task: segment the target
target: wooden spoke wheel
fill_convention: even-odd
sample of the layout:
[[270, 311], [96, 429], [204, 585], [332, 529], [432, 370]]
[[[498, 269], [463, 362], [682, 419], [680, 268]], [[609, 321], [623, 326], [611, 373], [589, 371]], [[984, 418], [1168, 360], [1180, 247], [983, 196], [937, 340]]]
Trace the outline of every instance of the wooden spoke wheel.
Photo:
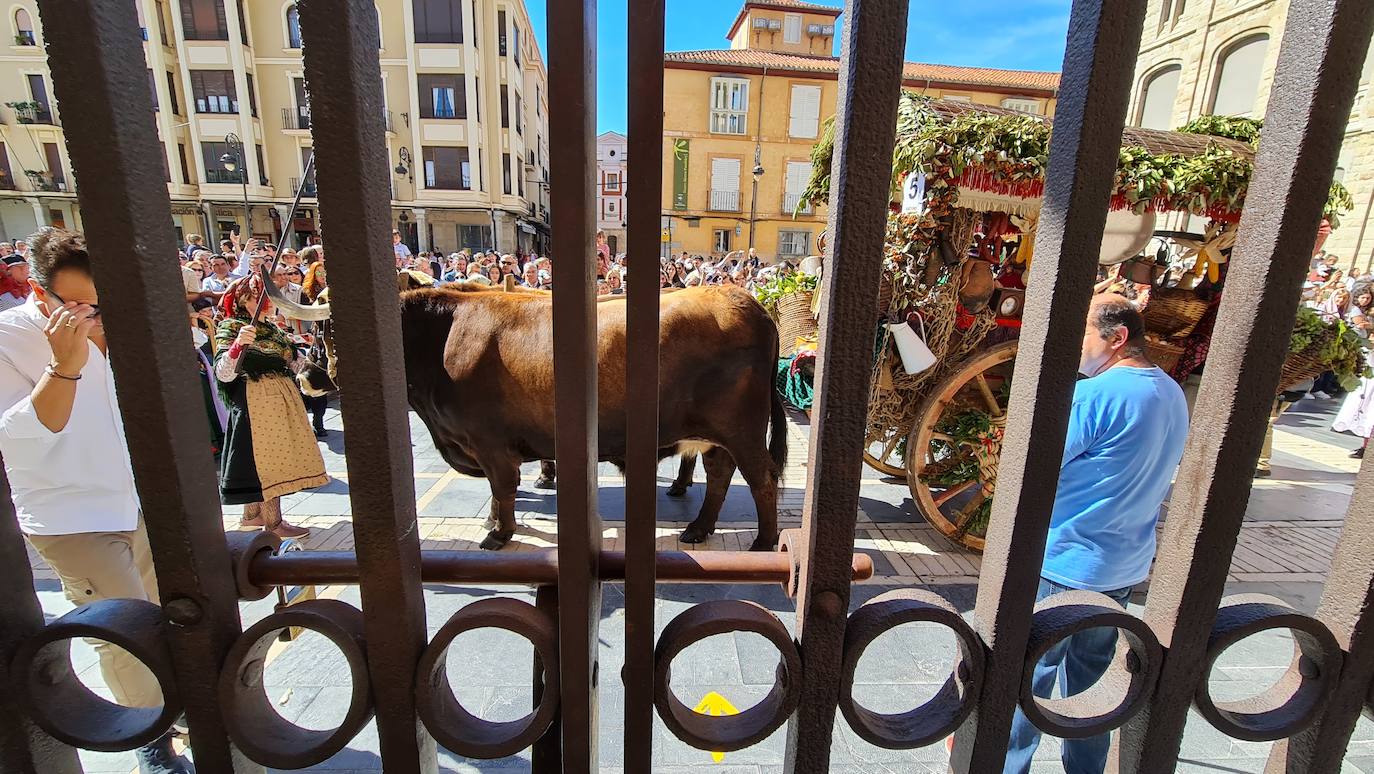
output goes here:
[[874, 469], [888, 476], [899, 479], [907, 479], [907, 470], [904, 459], [907, 434], [906, 428], [885, 428], [883, 436], [872, 441], [863, 452], [863, 461]]
[[926, 398], [906, 443], [905, 467], [912, 498], [923, 517], [949, 539], [973, 550], [982, 551], [990, 512], [1017, 344], [1013, 341], [999, 344], [975, 354], [968, 362], [942, 380]]

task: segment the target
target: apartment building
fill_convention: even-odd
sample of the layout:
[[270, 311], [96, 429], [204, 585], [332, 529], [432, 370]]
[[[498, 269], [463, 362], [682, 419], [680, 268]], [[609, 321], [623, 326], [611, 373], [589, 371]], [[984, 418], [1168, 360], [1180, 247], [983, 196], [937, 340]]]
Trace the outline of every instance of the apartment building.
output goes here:
[[[800, 197], [811, 172], [810, 154], [825, 120], [835, 113], [840, 62], [835, 55], [835, 25], [842, 8], [797, 0], [745, 0], [727, 35], [729, 48], [667, 53], [665, 59], [663, 233], [665, 251], [715, 255], [754, 247], [764, 260], [798, 259], [816, 251], [815, 241], [826, 222], [826, 209], [803, 202]], [[904, 88], [931, 96], [992, 105], [1052, 116], [1058, 85], [1058, 73], [907, 63], [904, 70]]]
[[[1135, 125], [1172, 130], [1203, 114], [1263, 117], [1269, 99], [1273, 75], [1289, 11], [1287, 0], [1150, 0], [1137, 65], [1130, 118]], [[1350, 52], [1364, 62], [1356, 99], [1349, 118], [1336, 174], [1352, 194], [1356, 208], [1342, 217], [1341, 226], [1325, 241], [1325, 250], [1340, 257], [1343, 267], [1367, 270], [1374, 264], [1374, 101], [1368, 97], [1374, 86], [1374, 59], [1369, 50]], [[1200, 231], [1204, 219], [1194, 218], [1190, 229]]]
[[626, 215], [625, 208], [627, 185], [627, 138], [623, 134], [607, 131], [597, 137], [597, 165], [598, 169], [597, 190], [598, 209], [597, 229], [605, 233], [612, 255], [626, 250]]
[[[545, 250], [548, 233], [547, 73], [524, 4], [516, 0], [381, 0], [378, 4], [378, 50], [384, 89], [385, 148], [391, 177], [393, 221], [414, 250], [498, 247], [503, 250]], [[305, 172], [311, 156], [311, 116], [301, 57], [302, 37], [296, 4], [277, 0], [136, 0], [158, 135], [164, 147], [164, 169], [178, 237], [197, 232], [218, 238], [244, 226], [254, 235], [273, 238], [287, 231], [297, 245], [321, 234], [314, 176]], [[15, 44], [0, 59], [0, 117], [0, 237], [18, 238], [45, 224], [80, 228], [80, 216], [62, 135], [63, 110], [52, 97], [36, 2], [21, 0], [10, 11]], [[289, 218], [290, 201], [303, 188], [302, 208]]]

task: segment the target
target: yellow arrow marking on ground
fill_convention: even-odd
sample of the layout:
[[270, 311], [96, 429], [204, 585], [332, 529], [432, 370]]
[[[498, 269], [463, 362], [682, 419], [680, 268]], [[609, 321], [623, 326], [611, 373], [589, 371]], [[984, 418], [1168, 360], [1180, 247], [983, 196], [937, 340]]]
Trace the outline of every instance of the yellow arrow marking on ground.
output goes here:
[[[726, 698], [716, 692], [712, 691], [705, 695], [694, 709], [696, 713], [714, 716], [739, 714], [739, 710], [734, 707]], [[725, 753], [712, 751], [711, 755], [715, 763], [722, 762]]]

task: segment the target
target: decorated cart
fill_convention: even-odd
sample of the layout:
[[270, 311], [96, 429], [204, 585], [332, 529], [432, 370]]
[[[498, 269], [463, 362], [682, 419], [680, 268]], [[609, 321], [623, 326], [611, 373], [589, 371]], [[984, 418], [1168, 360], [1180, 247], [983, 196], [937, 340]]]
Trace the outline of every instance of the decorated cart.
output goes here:
[[[900, 103], [883, 277], [875, 323], [875, 354], [865, 462], [888, 476], [905, 478], [919, 513], [949, 539], [980, 551], [990, 514], [1017, 346], [1027, 269], [1031, 266], [1049, 146], [1050, 119], [991, 107], [907, 95]], [[1104, 237], [1102, 290], [1118, 290], [1136, 298], [1144, 309], [1151, 358], [1181, 381], [1205, 359], [1226, 266], [1253, 165], [1259, 122], [1205, 117], [1177, 132], [1126, 128]], [[1295, 332], [1294, 349], [1283, 372], [1286, 388], [1337, 364], [1349, 373], [1363, 369], [1360, 340], [1340, 324], [1305, 316]], [[827, 133], [813, 152], [813, 175], [805, 199], [827, 201], [833, 134]], [[1165, 220], [1187, 221], [1188, 214], [1206, 220], [1204, 233], [1163, 229]], [[1333, 226], [1349, 195], [1334, 184], [1326, 218]]]

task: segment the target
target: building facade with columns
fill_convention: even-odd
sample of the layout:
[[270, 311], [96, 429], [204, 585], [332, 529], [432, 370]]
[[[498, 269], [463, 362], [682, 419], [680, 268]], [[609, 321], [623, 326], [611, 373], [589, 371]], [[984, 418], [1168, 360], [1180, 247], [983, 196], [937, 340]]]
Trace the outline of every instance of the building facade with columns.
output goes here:
[[[1134, 125], [1162, 129], [1174, 129], [1203, 114], [1264, 117], [1289, 8], [1289, 0], [1150, 0], [1137, 64], [1129, 118]], [[1340, 257], [1342, 266], [1367, 271], [1374, 260], [1374, 99], [1369, 98], [1374, 85], [1374, 59], [1368, 49], [1350, 53], [1364, 62], [1356, 99], [1349, 118], [1335, 177], [1350, 190], [1356, 206], [1342, 217], [1340, 226], [1324, 243], [1325, 250]], [[1190, 226], [1195, 231], [1203, 224], [1194, 221]]]
[[[826, 121], [837, 109], [839, 61], [835, 54], [835, 32], [841, 6], [794, 0], [745, 0], [727, 35], [729, 48], [667, 53], [665, 57], [664, 146], [662, 232], [663, 252], [715, 255], [754, 247], [763, 261], [797, 260], [816, 251], [816, 239], [825, 226], [827, 208], [803, 202], [800, 196], [811, 173], [810, 155]], [[1005, 107], [1045, 115], [1053, 115], [1059, 78], [1057, 73], [954, 66], [907, 62], [902, 82], [907, 90], [937, 97]]]
[[597, 137], [597, 229], [605, 233], [611, 252], [615, 254], [626, 251], [626, 217], [625, 208], [627, 185], [627, 149], [628, 141], [625, 135], [615, 132], [607, 131]]
[[[522, 0], [381, 0], [377, 3], [379, 49], [385, 105], [381, 110], [392, 193], [393, 223], [415, 250], [456, 250], [464, 247], [543, 252], [548, 242], [546, 69]], [[139, 15], [158, 135], [164, 146], [164, 169], [178, 238], [196, 232], [216, 241], [245, 223], [245, 197], [251, 234], [273, 238], [288, 230], [292, 244], [304, 244], [320, 233], [314, 176], [304, 174], [311, 155], [310, 111], [304, 79], [299, 18], [294, 2], [278, 0], [134, 0]], [[79, 120], [79, 112], [62, 110], [52, 95], [36, 1], [20, 0], [9, 11], [14, 43], [0, 58], [0, 218], [0, 238], [21, 238], [43, 224], [80, 228], [80, 215], [62, 134], [62, 120]], [[301, 187], [305, 191], [294, 219], [288, 219], [291, 200]]]

